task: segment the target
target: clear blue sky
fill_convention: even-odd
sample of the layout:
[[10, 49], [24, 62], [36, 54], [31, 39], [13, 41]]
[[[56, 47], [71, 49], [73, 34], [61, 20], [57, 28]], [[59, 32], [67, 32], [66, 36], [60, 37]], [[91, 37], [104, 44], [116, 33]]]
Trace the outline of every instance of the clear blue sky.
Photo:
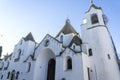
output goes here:
[[[3, 45], [3, 53], [11, 53], [13, 50], [14, 46], [21, 38], [26, 36], [31, 31], [36, 41], [39, 42], [42, 40], [47, 33], [52, 34], [50, 35], [55, 36], [64, 25], [67, 18], [67, 17], [70, 18], [71, 22], [71, 23], [77, 31], [78, 32], [80, 33], [80, 26], [82, 22], [82, 18], [84, 18], [84, 13], [88, 10], [89, 6], [89, 0], [0, 0], [0, 34], [4, 36], [2, 37], [1, 35], [0, 40], [0, 45]], [[116, 0], [94, 0], [94, 2], [97, 6], [101, 6], [104, 12], [107, 16], [109, 20], [108, 25], [109, 31], [110, 31], [114, 41], [115, 45], [117, 49], [118, 53], [120, 53], [120, 20], [119, 22], [120, 16], [120, 0], [114, 1]]]

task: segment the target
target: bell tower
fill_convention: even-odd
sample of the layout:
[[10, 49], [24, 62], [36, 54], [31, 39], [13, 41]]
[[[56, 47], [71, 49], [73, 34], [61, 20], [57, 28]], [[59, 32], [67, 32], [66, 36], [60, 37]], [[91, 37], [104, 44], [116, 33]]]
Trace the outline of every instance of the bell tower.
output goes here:
[[[85, 19], [84, 17], [83, 22], [81, 26], [81, 31], [83, 44], [87, 44], [90, 48], [92, 51], [92, 56], [90, 56], [88, 55], [90, 63], [90, 67], [93, 73], [91, 74], [93, 74], [92, 79], [89, 78], [88, 80], [90, 79], [91, 80], [120, 80], [120, 73], [117, 61], [116, 51], [115, 50], [114, 45], [112, 41], [112, 39], [106, 24], [107, 24], [107, 19], [103, 12], [102, 8], [101, 7], [97, 7], [93, 2], [94, 1], [90, 0], [90, 6], [88, 10], [88, 11], [85, 12]], [[88, 52], [90, 51], [85, 51]]]
[[[89, 25], [87, 28], [91, 28], [103, 26], [106, 26], [107, 20], [107, 19], [103, 12], [101, 7], [97, 7], [97, 6], [93, 4], [93, 1], [90, 1], [90, 9], [89, 7], [88, 11], [85, 12], [85, 18], [83, 20], [83, 24]], [[88, 24], [86, 24], [86, 23], [87, 23]]]

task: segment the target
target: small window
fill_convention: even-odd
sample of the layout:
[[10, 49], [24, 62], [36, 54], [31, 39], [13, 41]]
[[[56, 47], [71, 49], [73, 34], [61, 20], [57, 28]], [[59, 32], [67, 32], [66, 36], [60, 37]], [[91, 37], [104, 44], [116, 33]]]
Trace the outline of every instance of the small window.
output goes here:
[[50, 41], [48, 39], [44, 41], [46, 42], [44, 44], [46, 48], [50, 43]]
[[8, 72], [7, 78], [8, 80], [10, 76], [10, 72]]
[[26, 72], [30, 72], [31, 64], [30, 62], [26, 64]]
[[19, 70], [16, 74], [16, 79], [18, 79], [19, 75]]
[[108, 54], [108, 59], [111, 59], [110, 54]]
[[73, 49], [75, 49], [75, 45], [73, 45]]
[[63, 42], [63, 35], [61, 35], [60, 38], [60, 42]]
[[92, 50], [93, 49], [89, 49], [89, 56], [92, 56], [93, 55]]
[[98, 19], [98, 18], [97, 14], [92, 14], [91, 17], [92, 24], [95, 24], [99, 22]]
[[72, 59], [70, 58], [68, 58], [67, 63], [67, 69], [72, 69]]

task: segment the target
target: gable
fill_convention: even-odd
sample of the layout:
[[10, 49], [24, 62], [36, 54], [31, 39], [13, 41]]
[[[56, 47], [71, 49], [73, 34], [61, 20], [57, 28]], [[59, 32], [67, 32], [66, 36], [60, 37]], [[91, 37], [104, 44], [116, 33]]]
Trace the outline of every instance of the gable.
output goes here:
[[55, 54], [55, 55], [59, 55], [62, 49], [62, 43], [50, 35], [48, 33], [43, 40], [39, 43], [35, 50], [35, 59], [39, 53], [43, 51], [42, 50], [46, 49], [47, 48], [51, 49]]

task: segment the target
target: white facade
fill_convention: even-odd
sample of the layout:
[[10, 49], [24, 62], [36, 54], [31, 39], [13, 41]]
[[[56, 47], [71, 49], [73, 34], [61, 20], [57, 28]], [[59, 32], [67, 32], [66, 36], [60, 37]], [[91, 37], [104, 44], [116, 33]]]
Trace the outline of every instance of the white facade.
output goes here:
[[116, 53], [115, 51], [113, 42], [103, 17], [103, 13], [101, 8], [98, 7], [93, 4], [92, 3], [88, 11], [86, 12], [85, 17], [81, 26], [81, 30], [82, 36], [81, 38], [79, 35], [74, 29], [70, 23], [69, 19], [67, 19], [65, 24], [61, 31], [60, 31], [56, 37], [52, 37], [51, 35], [47, 34], [43, 40], [39, 43], [36, 43], [31, 33], [30, 33], [25, 37], [21, 39], [15, 47], [13, 53], [10, 55], [6, 55], [6, 57], [0, 61], [0, 80], [120, 80], [120, 71], [118, 66]]

